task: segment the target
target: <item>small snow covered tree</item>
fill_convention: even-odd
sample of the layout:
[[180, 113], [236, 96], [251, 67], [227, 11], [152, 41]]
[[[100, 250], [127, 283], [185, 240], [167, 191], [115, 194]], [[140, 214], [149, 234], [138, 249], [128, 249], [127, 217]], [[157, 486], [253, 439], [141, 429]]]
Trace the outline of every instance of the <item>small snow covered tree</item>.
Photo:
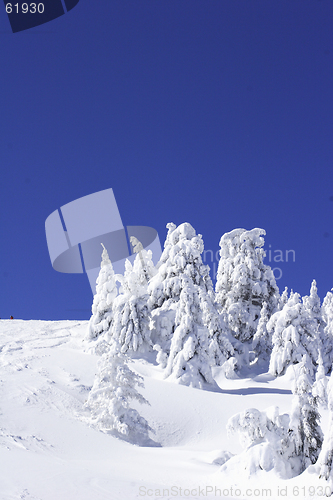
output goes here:
[[330, 480], [330, 484], [333, 485], [333, 377], [331, 372], [327, 388], [328, 397], [329, 417], [329, 426], [328, 431], [325, 435], [323, 444], [322, 449], [319, 456], [317, 464], [319, 465], [319, 477], [326, 480]]
[[312, 395], [312, 381], [311, 377], [312, 363], [308, 356], [304, 355], [302, 361], [295, 368], [295, 377], [292, 389], [294, 395], [289, 426], [289, 440], [290, 444], [289, 451], [289, 458], [298, 474], [302, 473], [309, 465], [314, 464], [317, 460], [322, 446], [323, 436], [321, 428], [319, 424], [320, 420], [320, 415], [317, 408], [317, 398]]
[[[279, 299], [278, 304], [278, 310], [282, 310], [284, 306], [288, 301], [288, 287], [285, 287], [285, 288]], [[292, 291], [291, 293], [293, 293]]]
[[131, 352], [139, 352], [143, 353], [152, 349], [149, 326], [150, 316], [150, 311], [148, 305], [148, 300], [146, 274], [143, 269], [141, 263], [142, 254], [136, 256], [133, 266], [127, 259], [125, 263], [125, 272], [124, 277], [118, 277], [122, 284], [120, 291], [120, 295], [114, 300], [113, 313], [114, 317], [113, 322], [108, 334], [108, 339], [110, 343], [114, 339], [120, 346], [122, 353]]
[[314, 281], [313, 279], [310, 290], [310, 295], [308, 296], [304, 296], [302, 299], [304, 306], [306, 309], [313, 317], [317, 322], [319, 326], [323, 325], [322, 313], [321, 308], [320, 299], [317, 292], [317, 287], [315, 279]]
[[93, 300], [92, 309], [92, 316], [89, 322], [87, 340], [93, 340], [109, 330], [113, 318], [112, 307], [114, 300], [117, 295], [117, 288], [114, 270], [107, 251], [102, 243], [103, 249], [101, 267], [97, 281], [96, 293]]
[[254, 351], [259, 362], [268, 360], [270, 356], [272, 349], [272, 339], [270, 335], [267, 330], [267, 325], [269, 318], [268, 307], [266, 302], [264, 302], [260, 313], [260, 317], [256, 333], [253, 338], [252, 347]]
[[316, 366], [318, 355], [318, 340], [316, 332], [317, 325], [315, 320], [301, 302], [299, 294], [293, 292], [287, 302], [281, 311], [277, 311], [270, 319], [267, 324], [267, 331], [272, 334], [273, 349], [271, 354], [269, 372], [275, 376], [283, 375], [286, 369], [289, 365], [301, 362], [304, 354], [308, 354], [312, 364], [313, 370]]
[[312, 390], [313, 396], [317, 397], [319, 403], [325, 408], [327, 408], [327, 386], [328, 382], [325, 373], [325, 369], [322, 357], [321, 352], [319, 352], [318, 366], [315, 379], [315, 382]]
[[136, 237], [132, 236], [130, 240], [134, 252], [138, 254], [139, 258], [135, 260], [134, 269], [136, 273], [140, 278], [141, 283], [144, 283], [144, 278], [148, 284], [148, 281], [156, 274], [156, 270], [154, 264], [152, 260], [152, 251], [150, 250], [147, 251], [144, 249], [142, 244]]
[[165, 376], [172, 380], [182, 384], [198, 388], [202, 388], [204, 383], [213, 383], [208, 351], [208, 339], [207, 330], [202, 327], [201, 318], [200, 302], [197, 290], [188, 278], [187, 285], [183, 284], [183, 288], [180, 294], [180, 301], [177, 309], [175, 321], [177, 326], [171, 341], [170, 353], [165, 371]]
[[147, 400], [137, 391], [136, 386], [144, 387], [143, 380], [141, 376], [134, 373], [128, 366], [129, 358], [125, 355], [121, 353], [120, 347], [116, 342], [112, 342], [111, 346], [108, 352], [103, 354], [99, 361], [98, 367], [99, 369], [85, 406], [91, 411], [91, 417], [90, 422], [103, 432], [108, 433], [134, 444], [146, 444], [149, 440], [148, 431], [152, 431], [147, 421], [139, 414], [137, 410], [130, 407], [131, 401], [135, 400], [141, 404], [149, 404]]
[[322, 315], [322, 311], [319, 297], [317, 292], [317, 288], [316, 281], [313, 279], [310, 290], [310, 295], [302, 297], [302, 301], [311, 321], [313, 320], [316, 327], [316, 333], [318, 345], [318, 348], [321, 352], [324, 341], [324, 329], [325, 323]]
[[262, 441], [266, 434], [267, 430], [267, 419], [264, 413], [255, 408], [251, 408], [235, 415], [228, 420], [227, 427], [228, 434], [232, 434], [238, 432], [240, 441], [243, 447], [248, 447]]
[[200, 301], [200, 305], [202, 312], [202, 317], [203, 323], [208, 330], [209, 344], [209, 352], [210, 362], [212, 366], [222, 366], [225, 362], [231, 358], [234, 358], [235, 362], [235, 369], [238, 362], [234, 356], [238, 356], [241, 351], [241, 347], [238, 341], [234, 348], [235, 340], [231, 335], [231, 334], [224, 317], [218, 313], [217, 309], [213, 301], [202, 298]]
[[323, 361], [325, 368], [325, 373], [327, 374], [331, 373], [333, 361], [333, 292], [328, 292], [325, 297], [322, 306], [322, 316], [324, 323], [324, 328], [322, 342], [322, 347]]
[[263, 249], [264, 241], [262, 235], [266, 234], [264, 230], [256, 228], [249, 231], [242, 229], [236, 229], [223, 235], [220, 241], [220, 259], [218, 269], [216, 287], [216, 301], [227, 315], [228, 322], [234, 336], [242, 342], [251, 341], [256, 332], [263, 303], [266, 302], [269, 316], [277, 310], [279, 295], [272, 269], [263, 263], [265, 253]]
[[[286, 479], [294, 475], [288, 462], [284, 455], [285, 446], [288, 439], [288, 430], [289, 416], [285, 414], [280, 416], [278, 407], [270, 407], [264, 411], [260, 411], [254, 407], [235, 415], [229, 419], [227, 426], [228, 434], [238, 433], [242, 446], [246, 448], [243, 453], [236, 458], [237, 462], [233, 464], [241, 474], [245, 473], [250, 476], [261, 470], [268, 471], [275, 469], [280, 477]], [[228, 465], [223, 469], [227, 472]]]

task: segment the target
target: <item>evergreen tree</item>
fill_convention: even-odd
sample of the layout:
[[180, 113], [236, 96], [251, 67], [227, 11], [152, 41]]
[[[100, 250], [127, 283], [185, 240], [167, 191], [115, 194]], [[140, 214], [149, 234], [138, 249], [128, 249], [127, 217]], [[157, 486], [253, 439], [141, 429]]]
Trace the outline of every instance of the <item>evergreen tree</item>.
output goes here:
[[144, 283], [144, 279], [148, 283], [151, 278], [156, 274], [156, 270], [154, 264], [152, 260], [152, 251], [150, 250], [147, 251], [144, 249], [142, 244], [136, 237], [132, 236], [130, 240], [134, 253], [138, 253], [139, 259], [136, 259], [134, 266], [136, 274], [140, 277], [140, 281]]
[[310, 291], [310, 295], [308, 296], [304, 296], [302, 299], [304, 306], [309, 313], [310, 313], [320, 326], [323, 324], [322, 313], [321, 308], [320, 299], [318, 295], [317, 290], [316, 280], [313, 280], [311, 286]]
[[203, 323], [206, 327], [208, 331], [209, 343], [209, 352], [210, 362], [212, 366], [222, 366], [229, 358], [234, 358], [235, 362], [235, 368], [237, 368], [237, 361], [236, 357], [239, 358], [242, 351], [240, 342], [235, 342], [227, 325], [225, 318], [219, 314], [215, 305], [211, 300], [205, 300], [203, 299], [200, 301], [203, 318]]
[[318, 403], [322, 405], [325, 408], [327, 408], [327, 386], [328, 382], [325, 373], [325, 369], [322, 356], [319, 350], [318, 366], [312, 392], [314, 396], [318, 398]]
[[115, 340], [120, 346], [122, 353], [130, 352], [145, 352], [152, 349], [149, 326], [150, 316], [150, 311], [148, 305], [148, 300], [146, 275], [140, 261], [143, 256], [137, 255], [133, 265], [127, 259], [125, 262], [125, 272], [124, 276], [118, 278], [122, 285], [120, 290], [121, 294], [114, 300], [113, 313], [114, 317], [111, 329], [108, 334], [108, 342]]
[[316, 368], [316, 364], [318, 357], [318, 340], [316, 332], [317, 325], [315, 320], [301, 302], [299, 294], [293, 292], [282, 310], [275, 313], [270, 319], [267, 324], [267, 331], [272, 334], [273, 349], [271, 354], [269, 372], [275, 376], [283, 375], [286, 369], [289, 365], [301, 362], [303, 355], [308, 354], [312, 364], [312, 369]]
[[269, 318], [269, 314], [268, 307], [266, 302], [264, 302], [260, 313], [260, 317], [256, 333], [253, 338], [252, 347], [257, 357], [258, 361], [266, 361], [269, 359], [272, 349], [272, 339], [270, 334], [267, 330], [267, 325]]
[[244, 352], [243, 345], [233, 337], [229, 327], [224, 313], [219, 314], [217, 305], [215, 302], [215, 294], [213, 288], [207, 290], [201, 286], [198, 292], [203, 325], [207, 328], [208, 333], [210, 362], [212, 366], [221, 366], [232, 357], [231, 363], [233, 362], [234, 369], [240, 368], [244, 363]]
[[102, 243], [103, 249], [101, 267], [97, 281], [96, 293], [93, 300], [92, 309], [92, 315], [89, 322], [87, 340], [93, 340], [109, 330], [113, 317], [112, 306], [117, 293], [116, 277], [106, 249]]
[[204, 383], [213, 383], [213, 379], [209, 359], [207, 329], [202, 327], [200, 302], [196, 287], [188, 280], [187, 284], [183, 284], [183, 288], [180, 294], [180, 301], [177, 308], [175, 322], [177, 326], [172, 338], [169, 357], [165, 372], [165, 376], [179, 383], [198, 388], [202, 388]]
[[204, 246], [201, 235], [197, 235], [193, 227], [188, 223], [184, 223], [177, 227], [172, 223], [167, 224], [168, 232], [163, 251], [158, 267], [158, 273], [150, 280], [149, 289], [150, 298], [149, 303], [152, 310], [152, 325], [151, 336], [156, 348], [159, 352], [157, 360], [165, 367], [170, 352], [172, 339], [176, 328], [180, 325], [179, 312], [183, 307], [180, 303], [182, 291], [186, 290], [183, 295], [191, 296], [193, 286], [200, 302], [200, 308], [205, 311], [205, 321], [202, 316], [195, 322], [208, 330], [205, 335], [219, 331], [220, 325], [214, 310], [214, 293], [212, 284], [209, 274], [209, 267], [203, 264], [201, 256]]
[[263, 260], [265, 253], [262, 248], [264, 241], [262, 235], [266, 234], [264, 230], [256, 228], [249, 231], [242, 229], [236, 229], [223, 235], [220, 241], [220, 259], [218, 268], [216, 288], [216, 299], [222, 311], [226, 313], [229, 326], [233, 332], [234, 336], [242, 342], [251, 341], [256, 332], [263, 303], [266, 302], [269, 316], [277, 310], [279, 295], [273, 272], [269, 266], [264, 265]]
[[112, 342], [111, 346], [108, 352], [102, 355], [99, 361], [97, 374], [92, 388], [85, 406], [91, 410], [91, 423], [102, 431], [113, 435], [135, 444], [144, 444], [149, 442], [148, 431], [152, 431], [147, 421], [139, 414], [137, 410], [130, 407], [131, 400], [137, 401], [141, 404], [149, 404], [145, 398], [137, 391], [136, 386], [144, 387], [143, 380], [141, 376], [134, 373], [128, 366], [129, 358], [125, 355], [121, 353], [120, 347], [116, 342]]
[[[285, 288], [282, 294], [279, 299], [278, 304], [278, 310], [282, 310], [284, 306], [288, 301], [288, 287], [285, 287]], [[291, 293], [293, 293], [292, 290]]]
[[325, 342], [324, 335], [324, 331], [325, 323], [323, 318], [321, 305], [320, 303], [320, 299], [317, 292], [317, 287], [316, 282], [317, 281], [313, 280], [311, 285], [310, 292], [310, 296], [304, 296], [302, 299], [305, 308], [309, 315], [310, 319], [314, 321], [319, 350], [321, 351], [322, 347]]
[[308, 356], [304, 355], [302, 361], [295, 370], [296, 374], [292, 390], [294, 395], [289, 426], [289, 439], [290, 445], [289, 452], [289, 456], [294, 468], [300, 474], [310, 465], [316, 463], [323, 441], [323, 435], [319, 424], [320, 420], [320, 415], [317, 408], [317, 398], [312, 395], [312, 381], [311, 379], [312, 363]]
[[322, 343], [322, 347], [323, 361], [325, 368], [325, 373], [327, 374], [331, 373], [333, 361], [333, 296], [332, 292], [328, 292], [324, 299], [322, 306], [322, 316], [324, 323], [324, 327]]
[[326, 480], [330, 480], [331, 486], [333, 482], [333, 466], [332, 468], [333, 460], [333, 377], [331, 372], [327, 388], [328, 397], [329, 417], [329, 426], [328, 431], [325, 435], [323, 445], [318, 459], [319, 471], [319, 477]]

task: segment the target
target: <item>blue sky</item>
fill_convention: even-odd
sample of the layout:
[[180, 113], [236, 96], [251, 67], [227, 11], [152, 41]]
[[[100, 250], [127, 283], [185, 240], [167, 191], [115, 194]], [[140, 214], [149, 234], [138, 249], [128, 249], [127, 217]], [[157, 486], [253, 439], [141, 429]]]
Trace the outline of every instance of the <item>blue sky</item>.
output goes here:
[[[206, 248], [216, 252], [221, 235], [235, 228], [262, 227], [267, 231], [265, 249], [271, 249], [271, 265], [278, 268], [280, 291], [286, 286], [307, 295], [312, 279], [316, 278], [321, 299], [333, 286], [332, 258], [333, 254], [333, 105], [333, 4], [331, 0], [199, 0], [80, 0], [79, 4], [67, 14], [45, 25], [12, 35], [4, 9], [0, 11], [0, 129], [1, 208], [0, 223], [0, 317], [30, 319], [89, 319], [92, 296], [86, 275], [59, 274], [52, 269], [45, 239], [45, 220], [55, 209], [80, 197], [108, 188], [113, 188], [124, 225], [143, 225], [155, 227], [164, 243], [167, 222], [190, 222], [203, 237]], [[273, 262], [288, 250], [295, 250], [295, 262]]]

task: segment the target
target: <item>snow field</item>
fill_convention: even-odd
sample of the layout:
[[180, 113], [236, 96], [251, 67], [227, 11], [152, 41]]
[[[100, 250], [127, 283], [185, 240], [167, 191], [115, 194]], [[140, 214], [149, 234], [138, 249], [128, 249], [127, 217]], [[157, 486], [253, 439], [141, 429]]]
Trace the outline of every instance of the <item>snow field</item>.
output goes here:
[[[225, 491], [238, 485], [244, 498], [245, 487], [268, 484], [276, 489], [286, 484], [302, 487], [314, 485], [316, 476], [314, 468], [291, 480], [283, 481], [273, 471], [257, 473], [249, 479], [244, 468], [243, 452], [237, 435], [227, 436], [226, 423], [231, 416], [252, 407], [262, 410], [273, 405], [280, 406], [280, 413], [291, 412], [290, 372], [276, 380], [267, 374], [230, 380], [224, 378], [215, 366], [213, 373], [220, 387], [215, 392], [195, 389], [163, 380], [161, 368], [150, 361], [137, 359], [128, 366], [144, 377], [145, 387], [139, 390], [151, 405], [140, 405], [140, 411], [157, 433], [150, 436], [162, 446], [150, 447], [135, 446], [93, 429], [87, 423], [87, 411], [83, 407], [94, 380], [98, 357], [88, 352], [87, 344], [84, 340], [89, 322], [61, 321], [56, 322], [38, 321], [0, 320], [0, 457], [1, 463], [0, 500], [28, 499], [33, 500], [88, 500], [154, 498], [164, 498], [155, 494], [174, 487], [179, 499], [180, 487], [198, 494], [187, 498], [203, 498], [198, 488], [223, 487]], [[226, 462], [227, 470], [221, 472], [221, 464], [232, 454], [236, 455]], [[327, 422], [327, 412], [324, 411], [323, 430]]]

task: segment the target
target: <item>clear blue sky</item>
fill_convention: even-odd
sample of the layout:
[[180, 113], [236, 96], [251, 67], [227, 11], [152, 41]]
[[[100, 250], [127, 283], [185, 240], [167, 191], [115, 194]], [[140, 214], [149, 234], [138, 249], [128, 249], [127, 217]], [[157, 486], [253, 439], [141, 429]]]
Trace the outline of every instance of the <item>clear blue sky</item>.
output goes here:
[[[49, 214], [61, 206], [80, 197], [112, 187], [125, 225], [147, 225], [155, 228], [164, 243], [167, 222], [190, 222], [203, 237], [206, 248], [216, 252], [221, 235], [235, 228], [263, 227], [267, 232], [265, 249], [271, 248], [272, 266], [281, 268], [280, 290], [287, 286], [304, 295], [308, 293], [312, 279], [316, 278], [321, 298], [333, 287], [333, 167], [333, 0], [97, 0], [81, 0], [71, 12], [45, 25], [12, 35], [4, 8], [0, 9], [0, 169], [1, 174], [0, 221], [0, 317], [31, 319], [88, 319], [92, 298], [87, 276], [58, 273], [52, 269], [46, 244], [44, 224]], [[295, 250], [295, 262], [274, 262], [272, 257], [291, 249]]]

